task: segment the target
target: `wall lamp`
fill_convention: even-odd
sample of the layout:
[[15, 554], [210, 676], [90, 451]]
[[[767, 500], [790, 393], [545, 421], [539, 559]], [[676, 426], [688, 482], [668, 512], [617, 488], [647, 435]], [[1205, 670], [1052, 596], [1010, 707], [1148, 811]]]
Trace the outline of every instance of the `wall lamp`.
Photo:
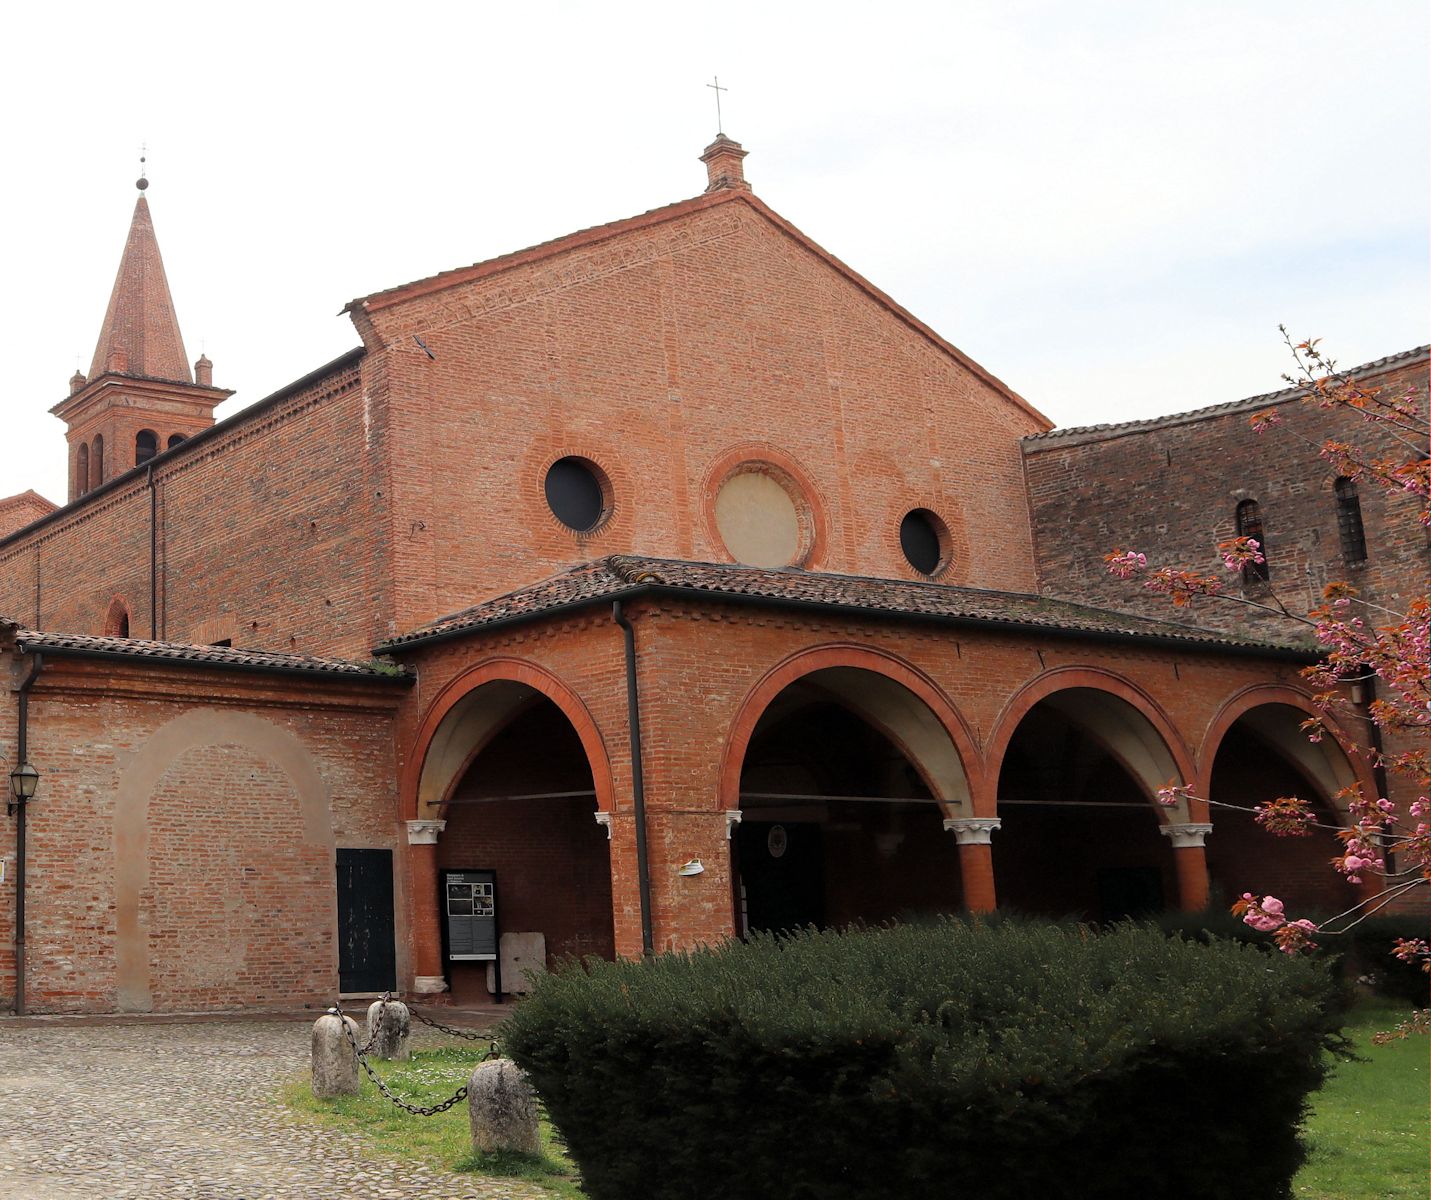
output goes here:
[[24, 762], [9, 773], [10, 798], [7, 804], [7, 815], [13, 815], [17, 808], [32, 799], [35, 794], [40, 774], [30, 763]]

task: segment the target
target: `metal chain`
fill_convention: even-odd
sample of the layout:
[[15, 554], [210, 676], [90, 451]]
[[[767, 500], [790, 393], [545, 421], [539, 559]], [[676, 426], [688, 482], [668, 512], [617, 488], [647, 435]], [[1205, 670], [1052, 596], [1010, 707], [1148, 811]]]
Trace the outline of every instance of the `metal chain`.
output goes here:
[[[330, 1011], [339, 1018], [343, 1030], [358, 1063], [382, 1095], [396, 1106], [414, 1115], [423, 1116], [436, 1115], [449, 1110], [466, 1099], [469, 1090], [467, 1085], [461, 1085], [452, 1096], [434, 1105], [426, 1106], [412, 1105], [392, 1093], [367, 1060], [367, 1053], [375, 1042], [387, 1005], [390, 1001], [390, 993], [385, 993], [374, 1033], [365, 1046], [360, 1048], [353, 1032], [353, 1025], [336, 1003]], [[501, 1056], [495, 1039], [491, 1039], [488, 1051], [479, 1061], [484, 1062]], [[445, 1030], [461, 1036], [469, 1036], [459, 1030]], [[436, 1023], [427, 1021], [436, 1028], [444, 1028]]]
[[[497, 1041], [491, 1035], [478, 1031], [462, 1029], [443, 1024], [426, 1016], [409, 1003], [408, 1007], [411, 1015], [421, 1022], [441, 1032], [467, 1040], [480, 1041], [485, 1040], [490, 1042], [493, 1050], [497, 1051]], [[487, 1057], [498, 1057], [500, 1053], [492, 1053]]]

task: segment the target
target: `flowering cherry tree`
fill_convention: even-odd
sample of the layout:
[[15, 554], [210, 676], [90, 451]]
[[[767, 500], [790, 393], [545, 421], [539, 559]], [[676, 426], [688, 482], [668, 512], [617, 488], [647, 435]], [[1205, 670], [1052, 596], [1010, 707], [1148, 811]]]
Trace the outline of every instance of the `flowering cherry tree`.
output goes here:
[[[1205, 597], [1262, 610], [1311, 629], [1322, 655], [1304, 672], [1325, 715], [1350, 706], [1346, 685], [1374, 679], [1381, 683], [1368, 715], [1397, 748], [1362, 747], [1370, 762], [1409, 780], [1410, 801], [1364, 795], [1359, 784], [1346, 788], [1336, 797], [1348, 813], [1349, 825], [1334, 829], [1343, 846], [1330, 865], [1350, 882], [1378, 881], [1381, 888], [1358, 904], [1319, 925], [1291, 915], [1280, 898], [1245, 893], [1233, 908], [1251, 928], [1270, 933], [1288, 954], [1313, 946], [1318, 935], [1340, 933], [1406, 894], [1431, 883], [1431, 656], [1428, 652], [1431, 598], [1421, 594], [1399, 613], [1368, 602], [1349, 583], [1333, 582], [1310, 612], [1289, 607], [1259, 572], [1256, 588], [1229, 587], [1229, 582], [1248, 578], [1264, 562], [1263, 547], [1252, 537], [1236, 537], [1218, 544], [1223, 576], [1152, 563], [1137, 549], [1118, 548], [1104, 557], [1109, 571], [1118, 578], [1138, 582], [1180, 608]], [[1398, 395], [1367, 386], [1338, 369], [1313, 339], [1295, 344], [1282, 329], [1297, 368], [1286, 380], [1301, 390], [1303, 403], [1337, 411], [1374, 428], [1375, 451], [1353, 439], [1311, 442], [1339, 475], [1395, 493], [1415, 504], [1421, 525], [1431, 527], [1431, 462], [1427, 462], [1431, 429], [1423, 399], [1413, 387]], [[1308, 803], [1291, 795], [1251, 808], [1196, 797], [1215, 807], [1245, 808], [1265, 830], [1280, 837], [1305, 836], [1319, 825]], [[1394, 954], [1431, 972], [1431, 948], [1426, 939], [1401, 939]], [[1250, 424], [1259, 435], [1283, 423], [1281, 411], [1275, 407], [1255, 414]], [[1187, 786], [1171, 785], [1159, 791], [1158, 801], [1171, 806], [1195, 797]], [[1311, 740], [1318, 741], [1327, 733], [1321, 718], [1311, 718], [1302, 725]]]

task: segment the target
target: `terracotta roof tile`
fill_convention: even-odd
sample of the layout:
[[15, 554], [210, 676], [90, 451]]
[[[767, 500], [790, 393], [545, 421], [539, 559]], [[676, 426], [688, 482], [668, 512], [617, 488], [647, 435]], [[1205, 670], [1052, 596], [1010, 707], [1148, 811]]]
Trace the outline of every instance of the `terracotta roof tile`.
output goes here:
[[300, 654], [214, 646], [207, 646], [105, 636], [33, 631], [20, 627], [14, 629], [14, 641], [21, 651], [80, 657], [122, 657], [166, 663], [269, 672], [306, 674], [367, 679], [410, 679], [406, 673], [388, 664], [359, 662]]
[[[1049, 448], [1049, 444], [1064, 439], [1091, 441], [1152, 429], [1182, 424], [1232, 412], [1253, 410], [1299, 399], [1305, 394], [1301, 388], [1291, 387], [1274, 392], [1262, 394], [1182, 412], [1121, 422], [1052, 429], [1020, 438], [1026, 453]], [[1376, 374], [1427, 358], [1431, 348], [1429, 344], [1374, 360], [1346, 370], [1344, 374], [1357, 377]]]
[[1069, 635], [1112, 636], [1235, 650], [1303, 654], [1309, 647], [1290, 639], [1284, 642], [1258, 641], [1034, 595], [954, 587], [932, 583], [818, 573], [791, 569], [776, 570], [621, 555], [600, 559], [445, 617], [387, 642], [378, 652], [399, 652], [405, 647], [537, 617], [649, 589], [669, 593], [848, 611], [975, 625], [1037, 629]]

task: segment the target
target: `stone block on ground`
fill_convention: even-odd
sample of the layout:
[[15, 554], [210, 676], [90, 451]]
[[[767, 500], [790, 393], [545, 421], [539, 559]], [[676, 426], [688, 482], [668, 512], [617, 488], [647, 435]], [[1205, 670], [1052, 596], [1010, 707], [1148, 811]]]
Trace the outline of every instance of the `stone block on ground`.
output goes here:
[[510, 1060], [498, 1059], [479, 1064], [470, 1078], [468, 1100], [473, 1152], [511, 1151], [535, 1156], [541, 1153], [536, 1095], [523, 1071]]
[[361, 1045], [359, 1028], [352, 1019], [330, 1013], [317, 1018], [312, 1029], [312, 1090], [315, 1097], [320, 1098], [357, 1094], [359, 1090], [358, 1064], [348, 1033]]
[[369, 1006], [367, 1017], [367, 1037], [364, 1044], [370, 1044], [371, 1048], [367, 1053], [372, 1057], [391, 1060], [406, 1061], [410, 1058], [409, 1041], [411, 1020], [407, 1006], [399, 1001], [378, 1001]]

